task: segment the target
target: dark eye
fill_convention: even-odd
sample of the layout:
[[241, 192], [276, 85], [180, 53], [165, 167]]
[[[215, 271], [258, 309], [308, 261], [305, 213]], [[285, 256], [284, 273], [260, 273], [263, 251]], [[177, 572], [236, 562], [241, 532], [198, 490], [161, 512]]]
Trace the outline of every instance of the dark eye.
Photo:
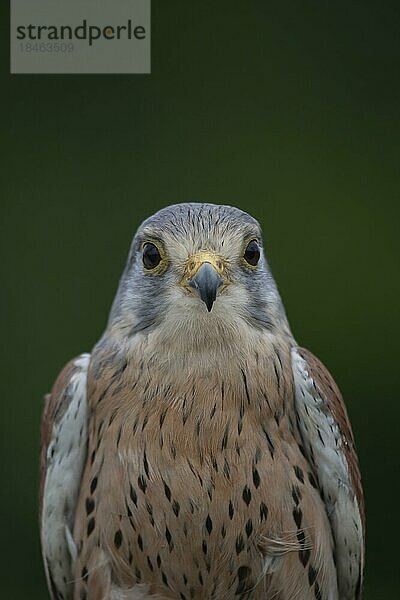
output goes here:
[[252, 266], [256, 266], [258, 264], [260, 257], [260, 248], [256, 240], [251, 240], [253, 241], [250, 241], [245, 250], [244, 254], [244, 258], [247, 263]]
[[158, 249], [154, 244], [150, 243], [146, 243], [143, 247], [143, 253], [142, 258], [144, 267], [149, 270], [151, 270], [157, 267], [161, 261], [162, 258]]

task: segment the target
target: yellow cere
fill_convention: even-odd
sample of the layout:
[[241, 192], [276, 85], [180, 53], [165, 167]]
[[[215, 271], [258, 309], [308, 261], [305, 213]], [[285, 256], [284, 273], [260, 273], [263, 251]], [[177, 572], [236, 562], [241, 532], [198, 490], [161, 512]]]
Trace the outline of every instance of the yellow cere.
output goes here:
[[222, 276], [224, 272], [225, 268], [225, 263], [222, 257], [212, 252], [208, 251], [201, 251], [189, 257], [186, 263], [185, 272], [185, 276], [189, 279], [195, 276], [197, 272], [203, 264], [207, 262], [211, 264], [219, 275]]

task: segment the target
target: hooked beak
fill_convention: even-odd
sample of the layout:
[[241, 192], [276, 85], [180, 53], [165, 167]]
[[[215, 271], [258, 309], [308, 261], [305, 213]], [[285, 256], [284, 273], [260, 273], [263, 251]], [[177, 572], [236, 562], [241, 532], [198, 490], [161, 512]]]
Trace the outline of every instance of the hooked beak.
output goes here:
[[216, 299], [217, 293], [219, 289], [223, 284], [223, 280], [214, 267], [210, 262], [203, 262], [203, 263], [192, 278], [188, 282], [189, 287], [196, 291], [199, 295], [201, 299], [206, 305], [209, 312], [211, 311], [213, 304]]

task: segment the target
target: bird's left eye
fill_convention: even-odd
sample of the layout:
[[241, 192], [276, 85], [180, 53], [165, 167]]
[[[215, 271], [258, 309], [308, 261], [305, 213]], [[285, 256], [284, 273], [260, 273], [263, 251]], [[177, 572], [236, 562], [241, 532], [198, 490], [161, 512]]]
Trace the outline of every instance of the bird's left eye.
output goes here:
[[243, 256], [245, 261], [251, 266], [255, 267], [258, 263], [261, 255], [260, 248], [256, 240], [253, 240], [248, 243]]
[[148, 270], [155, 269], [160, 263], [162, 259], [160, 252], [155, 244], [149, 242], [149, 243], [144, 244], [142, 258], [144, 267]]

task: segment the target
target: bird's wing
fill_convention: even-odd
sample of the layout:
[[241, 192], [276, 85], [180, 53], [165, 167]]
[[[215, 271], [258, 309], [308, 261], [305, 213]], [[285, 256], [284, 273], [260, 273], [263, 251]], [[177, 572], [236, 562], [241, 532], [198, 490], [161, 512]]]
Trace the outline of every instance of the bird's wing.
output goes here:
[[71, 571], [71, 563], [77, 553], [72, 537], [74, 513], [83, 469], [86, 460], [87, 444], [87, 411], [86, 380], [90, 354], [82, 354], [76, 359], [67, 364], [58, 377], [50, 394], [46, 395], [41, 426], [41, 441], [39, 511], [42, 553], [49, 590], [53, 600], [68, 600], [72, 598], [73, 590]]
[[302, 348], [292, 348], [292, 364], [295, 386], [296, 408], [300, 432], [303, 440], [304, 452], [313, 469], [313, 475], [326, 507], [332, 530], [340, 600], [355, 600], [360, 597], [362, 584], [364, 560], [364, 531], [365, 523], [363, 494], [357, 456], [352, 431], [342, 396], [331, 375], [321, 362], [308, 351]]

